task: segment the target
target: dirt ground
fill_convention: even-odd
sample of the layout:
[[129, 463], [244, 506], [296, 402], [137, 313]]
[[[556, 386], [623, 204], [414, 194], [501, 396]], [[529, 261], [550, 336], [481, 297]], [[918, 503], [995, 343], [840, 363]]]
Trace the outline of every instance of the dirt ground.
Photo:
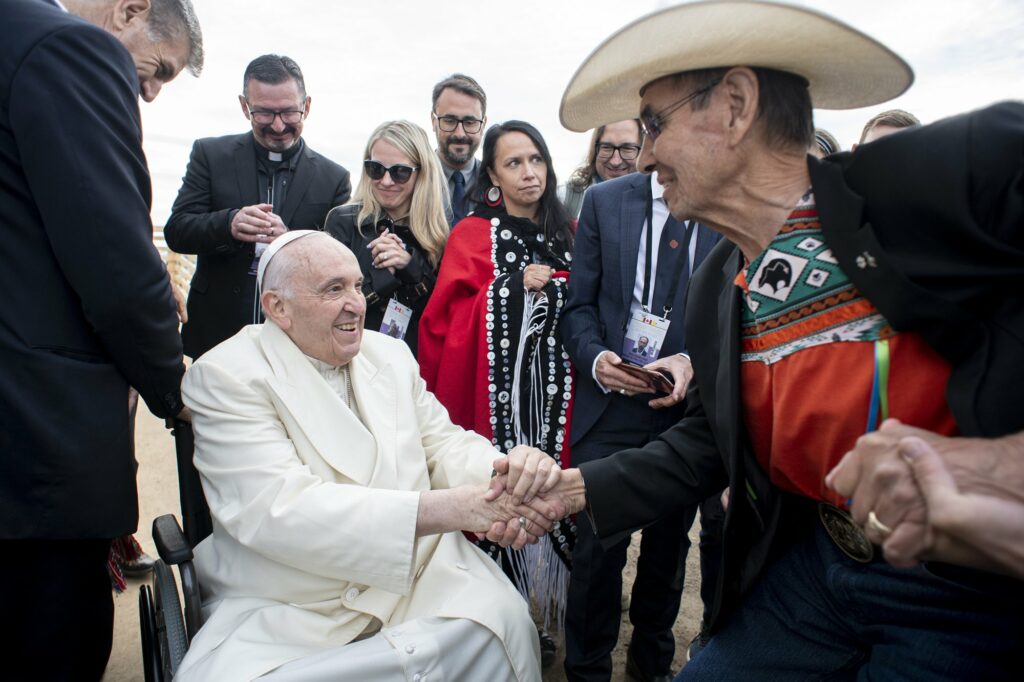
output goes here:
[[[140, 406], [136, 431], [137, 457], [139, 461], [140, 520], [138, 538], [146, 550], [155, 556], [155, 550], [151, 538], [151, 525], [154, 518], [166, 513], [179, 514], [178, 492], [173, 440], [162, 423]], [[115, 596], [115, 627], [113, 647], [104, 682], [134, 682], [143, 678], [138, 615], [138, 593], [142, 580], [131, 580], [125, 593]], [[678, 671], [684, 665], [686, 647], [698, 628], [701, 611], [696, 525], [690, 532], [693, 545], [687, 562], [686, 583], [682, 607], [674, 629], [677, 643], [674, 671]], [[620, 629], [619, 644], [613, 654], [614, 671], [612, 681], [629, 680], [625, 673], [626, 648], [631, 630], [627, 614], [623, 613]], [[559, 660], [543, 674], [544, 682], [564, 680], [561, 656], [563, 648], [559, 641]], [[625, 580], [631, 585], [635, 570], [638, 543], [635, 538], [630, 548]]]

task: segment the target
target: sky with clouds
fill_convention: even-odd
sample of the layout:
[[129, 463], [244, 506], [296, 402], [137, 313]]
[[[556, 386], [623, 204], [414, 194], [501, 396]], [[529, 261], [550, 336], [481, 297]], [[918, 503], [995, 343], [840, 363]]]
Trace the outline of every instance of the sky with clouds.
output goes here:
[[[563, 90], [580, 63], [600, 42], [628, 22], [673, 3], [656, 0], [488, 0], [456, 4], [412, 0], [193, 0], [204, 34], [207, 66], [198, 80], [183, 72], [152, 104], [142, 103], [145, 145], [154, 183], [153, 220], [158, 226], [167, 220], [195, 138], [243, 132], [248, 126], [237, 101], [244, 67], [253, 57], [270, 52], [292, 56], [302, 67], [313, 106], [303, 134], [310, 146], [357, 173], [365, 141], [375, 126], [386, 119], [407, 118], [429, 130], [431, 86], [449, 73], [462, 71], [478, 79], [488, 94], [488, 118], [493, 122], [517, 117], [537, 125], [550, 146], [557, 175], [563, 180], [585, 155], [589, 136], [563, 130], [556, 115]], [[862, 124], [876, 112], [895, 107], [907, 109], [926, 122], [1002, 100], [1024, 98], [1024, 1], [1012, 0], [794, 0], [800, 4], [831, 14], [882, 42], [906, 60], [915, 71], [915, 83], [905, 95], [884, 105], [849, 111], [815, 111], [816, 124], [832, 131], [845, 149], [858, 138]]]

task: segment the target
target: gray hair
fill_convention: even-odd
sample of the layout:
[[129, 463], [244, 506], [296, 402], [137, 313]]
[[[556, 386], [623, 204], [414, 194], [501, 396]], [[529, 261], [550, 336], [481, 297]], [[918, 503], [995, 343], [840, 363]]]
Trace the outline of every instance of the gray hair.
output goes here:
[[[294, 298], [294, 291], [292, 283], [293, 277], [300, 266], [291, 249], [282, 249], [268, 265], [260, 289], [260, 302], [262, 307], [262, 293], [272, 291], [278, 294], [281, 298], [288, 299]], [[264, 314], [268, 313], [264, 307]]]
[[155, 42], [161, 42], [187, 35], [190, 43], [190, 48], [187, 63], [188, 70], [194, 76], [200, 76], [204, 62], [204, 54], [201, 28], [191, 0], [152, 0], [147, 28], [148, 37]]

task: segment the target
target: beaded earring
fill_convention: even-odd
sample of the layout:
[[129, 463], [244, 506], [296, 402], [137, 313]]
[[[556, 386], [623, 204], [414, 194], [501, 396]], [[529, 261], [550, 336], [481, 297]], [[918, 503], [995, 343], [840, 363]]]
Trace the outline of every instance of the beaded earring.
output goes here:
[[496, 207], [501, 204], [503, 198], [502, 193], [500, 188], [496, 186], [491, 186], [486, 193], [485, 200], [488, 205], [492, 207]]

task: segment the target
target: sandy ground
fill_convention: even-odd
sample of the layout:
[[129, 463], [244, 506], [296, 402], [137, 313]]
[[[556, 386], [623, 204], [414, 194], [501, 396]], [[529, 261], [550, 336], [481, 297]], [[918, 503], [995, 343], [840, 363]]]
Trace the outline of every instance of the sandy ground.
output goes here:
[[[151, 415], [140, 405], [136, 430], [137, 456], [139, 461], [140, 521], [137, 537], [147, 551], [156, 556], [151, 537], [151, 526], [153, 518], [168, 513], [179, 514], [178, 492], [173, 440], [161, 421]], [[138, 593], [142, 580], [129, 581], [127, 592], [115, 596], [115, 627], [113, 647], [104, 682], [129, 682], [143, 679], [138, 614]], [[690, 535], [694, 546], [688, 557], [686, 586], [681, 610], [675, 626], [677, 651], [673, 666], [677, 672], [685, 663], [685, 649], [699, 626], [700, 613], [698, 553], [696, 549], [696, 524]], [[623, 613], [618, 646], [613, 655], [614, 669], [612, 681], [629, 680], [625, 673], [625, 650], [631, 630], [627, 615]], [[544, 682], [553, 682], [565, 679], [561, 659], [562, 648], [560, 643], [560, 658], [543, 676]], [[625, 578], [631, 584], [635, 567], [638, 542], [634, 539], [630, 551]]]

